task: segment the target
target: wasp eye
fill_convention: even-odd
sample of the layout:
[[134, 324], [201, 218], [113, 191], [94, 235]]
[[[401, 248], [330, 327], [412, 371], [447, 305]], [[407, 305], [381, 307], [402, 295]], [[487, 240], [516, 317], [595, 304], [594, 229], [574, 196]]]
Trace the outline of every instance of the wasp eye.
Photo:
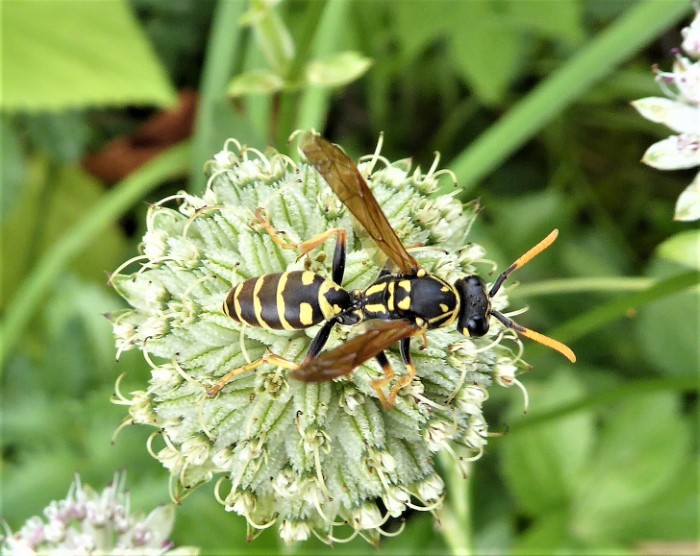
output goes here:
[[466, 328], [469, 331], [469, 335], [475, 337], [480, 337], [486, 334], [489, 327], [488, 320], [480, 316], [475, 316], [468, 319]]

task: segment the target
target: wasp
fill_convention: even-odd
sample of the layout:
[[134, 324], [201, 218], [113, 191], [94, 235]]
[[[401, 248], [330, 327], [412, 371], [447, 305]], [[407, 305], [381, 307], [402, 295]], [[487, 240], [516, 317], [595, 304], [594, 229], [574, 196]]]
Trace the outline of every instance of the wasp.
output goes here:
[[[213, 396], [235, 377], [269, 363], [291, 370], [293, 378], [309, 382], [327, 381], [347, 374], [374, 357], [383, 369], [384, 376], [374, 381], [372, 386], [384, 406], [391, 408], [399, 391], [413, 380], [416, 373], [410, 350], [411, 338], [421, 334], [426, 343], [425, 331], [454, 324], [463, 335], [479, 338], [487, 333], [491, 316], [519, 334], [559, 352], [572, 362], [576, 359], [572, 350], [564, 344], [518, 324], [491, 307], [491, 300], [511, 273], [520, 268], [551, 245], [559, 233], [555, 230], [501, 273], [488, 291], [480, 276], [472, 275], [460, 278], [451, 284], [423, 269], [403, 245], [355, 164], [341, 149], [313, 132], [305, 132], [300, 142], [301, 151], [392, 264], [379, 271], [378, 279], [363, 291], [348, 291], [342, 287], [346, 253], [346, 232], [340, 228], [334, 228], [299, 244], [286, 243], [275, 231], [259, 208], [255, 216], [278, 245], [298, 250], [304, 255], [335, 235], [336, 239], [330, 279], [310, 271], [292, 271], [265, 275], [249, 279], [234, 286], [223, 304], [224, 313], [241, 324], [270, 329], [299, 330], [322, 323], [300, 365], [272, 353], [227, 373], [207, 393]], [[367, 329], [334, 349], [321, 353], [335, 325], [355, 325], [367, 322]], [[387, 397], [382, 390], [396, 377], [385, 351], [397, 343], [407, 373], [392, 386]]]

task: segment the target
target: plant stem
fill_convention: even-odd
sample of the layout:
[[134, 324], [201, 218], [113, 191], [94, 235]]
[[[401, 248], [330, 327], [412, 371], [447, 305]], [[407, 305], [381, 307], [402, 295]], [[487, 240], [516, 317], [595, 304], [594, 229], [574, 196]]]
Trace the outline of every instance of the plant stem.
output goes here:
[[516, 434], [524, 430], [551, 422], [576, 412], [585, 410], [598, 405], [608, 404], [627, 399], [631, 396], [653, 392], [667, 391], [696, 392], [700, 389], [697, 378], [693, 375], [683, 377], [658, 378], [643, 380], [638, 380], [607, 390], [596, 395], [587, 396], [577, 401], [568, 402], [565, 406], [555, 408], [545, 412], [535, 413], [530, 414], [525, 418], [509, 423], [508, 434]]
[[[224, 100], [228, 82], [234, 65], [234, 57], [240, 50], [240, 40], [241, 33], [240, 18], [247, 3], [240, 0], [220, 0], [214, 12], [213, 20], [202, 77], [194, 133], [192, 141], [192, 154], [189, 191], [196, 194], [204, 191], [205, 179], [202, 169], [204, 164], [211, 156], [214, 151], [212, 144], [218, 141], [216, 107]], [[229, 135], [236, 130], [228, 130]]]
[[700, 273], [696, 271], [689, 271], [658, 282], [646, 289], [616, 298], [606, 303], [599, 305], [593, 309], [569, 321], [562, 326], [550, 331], [550, 336], [554, 337], [561, 341], [570, 342], [587, 334], [643, 305], [696, 286], [700, 283]]
[[447, 483], [448, 499], [438, 511], [438, 517], [445, 540], [449, 547], [452, 555], [459, 556], [468, 556], [472, 554], [472, 533], [469, 480], [463, 476], [459, 466], [452, 457], [443, 452], [439, 456], [441, 464], [445, 470], [445, 476]]
[[650, 288], [658, 281], [652, 278], [630, 277], [583, 277], [585, 278], [559, 279], [536, 282], [520, 285], [509, 292], [509, 297], [521, 297], [544, 296], [585, 292], [621, 292], [638, 291]]
[[74, 226], [44, 254], [31, 273], [23, 282], [16, 295], [7, 308], [5, 317], [0, 324], [0, 376], [3, 371], [6, 360], [21, 337], [30, 319], [37, 309], [56, 278], [60, 274], [71, 259], [87, 245], [97, 240], [99, 236], [108, 225], [165, 180], [177, 176], [184, 175], [188, 168], [190, 151], [188, 143], [181, 143], [166, 151], [118, 184]]
[[[300, 82], [305, 65], [309, 58], [311, 47], [326, 5], [326, 0], [315, 0], [308, 3], [306, 16], [296, 43], [296, 52], [285, 78], [286, 83], [296, 84]], [[287, 139], [296, 126], [297, 111], [299, 106], [300, 94], [296, 87], [291, 90], [285, 91], [281, 94], [280, 105], [280, 114], [277, 129], [277, 148], [283, 150], [287, 143]]]
[[[341, 35], [340, 30], [347, 19], [350, 2], [341, 1], [329, 3], [322, 16], [317, 34], [312, 47], [313, 53], [311, 57], [315, 59], [322, 58], [335, 52]], [[306, 87], [302, 90], [298, 110], [297, 127], [301, 129], [314, 129], [322, 131], [325, 124], [331, 93], [330, 88], [316, 87]]]

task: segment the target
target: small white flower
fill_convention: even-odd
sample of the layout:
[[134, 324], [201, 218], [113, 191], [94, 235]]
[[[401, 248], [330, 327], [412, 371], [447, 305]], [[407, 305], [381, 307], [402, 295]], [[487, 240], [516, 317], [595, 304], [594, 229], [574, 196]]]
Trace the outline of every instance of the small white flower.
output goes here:
[[303, 521], [296, 522], [288, 520], [284, 520], [280, 525], [279, 533], [281, 538], [288, 543], [307, 540], [309, 538], [311, 531], [307, 523]]
[[[672, 72], [663, 72], [655, 68], [657, 82], [668, 98], [652, 97], [637, 100], [631, 103], [645, 119], [665, 125], [678, 134], [653, 144], [644, 154], [642, 161], [655, 168], [665, 170], [692, 168], [700, 165], [700, 61], [694, 61], [677, 53]], [[699, 174], [680, 196], [677, 203], [674, 218], [681, 221], [700, 220], [700, 193], [698, 185]], [[692, 23], [682, 31], [683, 41], [681, 48], [692, 58], [700, 58], [700, 12], [696, 11], [696, 15]]]
[[437, 474], [433, 474], [417, 485], [417, 494], [424, 501], [429, 503], [437, 500], [444, 494], [444, 482]]
[[30, 518], [16, 534], [8, 530], [0, 546], [3, 555], [30, 556], [37, 554], [62, 555], [106, 555], [139, 554], [156, 556], [171, 554], [197, 555], [200, 551], [193, 547], [181, 547], [176, 550], [168, 539], [174, 524], [175, 510], [173, 505], [159, 507], [146, 516], [141, 513], [133, 513], [129, 511], [130, 504], [129, 495], [125, 488], [124, 475], [117, 474], [112, 482], [99, 494], [88, 486], [83, 486], [78, 476], [69, 489], [66, 499], [52, 502], [44, 511], [46, 522], [37, 516]]

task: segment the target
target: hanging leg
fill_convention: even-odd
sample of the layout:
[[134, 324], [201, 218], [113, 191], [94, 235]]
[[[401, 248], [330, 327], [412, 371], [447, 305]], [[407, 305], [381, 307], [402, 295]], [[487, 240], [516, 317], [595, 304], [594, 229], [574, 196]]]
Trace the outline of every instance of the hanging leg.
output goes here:
[[324, 324], [313, 339], [301, 366], [303, 366], [311, 360], [319, 355], [326, 343], [329, 337], [331, 331], [336, 322], [335, 320], [331, 320], [324, 323]]
[[401, 377], [391, 390], [389, 399], [393, 402], [398, 394], [399, 390], [411, 383], [416, 374], [415, 366], [413, 364], [410, 352], [410, 345], [411, 337], [400, 340], [400, 351], [402, 359], [408, 372], [406, 376]]
[[337, 241], [333, 261], [333, 280], [340, 285], [344, 273], [345, 259], [346, 230], [340, 228], [333, 228], [325, 232], [319, 234], [306, 241], [298, 243], [293, 243], [285, 240], [280, 233], [275, 230], [270, 222], [266, 217], [262, 208], [258, 208], [255, 212], [256, 218], [275, 243], [284, 249], [294, 249], [300, 252], [300, 258], [321, 245], [331, 236], [336, 235]]
[[394, 398], [387, 399], [382, 390], [382, 388], [389, 384], [394, 379], [395, 375], [394, 371], [384, 352], [381, 352], [375, 357], [381, 366], [384, 373], [384, 377], [373, 381], [372, 383], [372, 387], [377, 394], [382, 404], [385, 409], [391, 409], [394, 404]]
[[402, 358], [409, 375], [402, 376], [392, 388], [388, 397], [383, 394], [382, 389], [392, 381], [396, 376], [392, 366], [383, 352], [375, 357], [382, 367], [385, 377], [375, 380], [372, 384], [373, 389], [376, 391], [385, 409], [389, 409], [394, 406], [396, 397], [401, 389], [410, 384], [416, 375], [416, 371], [410, 355], [410, 337], [400, 340], [400, 350]]
[[260, 359], [232, 370], [218, 380], [216, 384], [207, 390], [207, 396], [213, 397], [230, 382], [236, 377], [247, 372], [255, 370], [261, 366], [269, 363], [290, 370], [295, 370], [299, 368], [299, 365], [275, 354], [268, 354]]

